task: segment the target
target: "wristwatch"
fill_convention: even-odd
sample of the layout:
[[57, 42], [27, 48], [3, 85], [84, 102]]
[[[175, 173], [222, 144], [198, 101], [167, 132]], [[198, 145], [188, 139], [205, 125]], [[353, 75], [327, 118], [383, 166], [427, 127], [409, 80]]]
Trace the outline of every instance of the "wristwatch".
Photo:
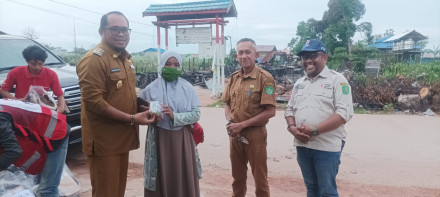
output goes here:
[[318, 128], [317, 130], [317, 125], [313, 125], [312, 128], [312, 136], [316, 136], [319, 135]]

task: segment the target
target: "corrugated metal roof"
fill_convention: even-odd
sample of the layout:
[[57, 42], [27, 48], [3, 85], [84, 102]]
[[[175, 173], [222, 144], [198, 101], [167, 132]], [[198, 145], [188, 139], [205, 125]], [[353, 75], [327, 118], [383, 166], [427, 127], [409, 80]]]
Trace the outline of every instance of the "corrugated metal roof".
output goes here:
[[383, 41], [386, 42], [398, 40], [411, 38], [412, 40], [417, 41], [427, 39], [427, 37], [414, 30], [412, 31], [410, 31], [397, 35], [391, 37], [386, 40]]
[[378, 49], [392, 49], [393, 47], [393, 43], [391, 41], [385, 42], [383, 42], [393, 36], [387, 36], [378, 40], [372, 44], [371, 44], [366, 47], [374, 47]]
[[143, 12], [144, 16], [147, 15], [153, 15], [159, 13], [168, 13], [189, 12], [199, 11], [216, 10], [229, 10], [234, 4], [233, 5], [233, 0], [213, 0], [215, 1], [210, 1], [190, 2], [186, 3], [168, 4], [153, 4], [149, 7]]

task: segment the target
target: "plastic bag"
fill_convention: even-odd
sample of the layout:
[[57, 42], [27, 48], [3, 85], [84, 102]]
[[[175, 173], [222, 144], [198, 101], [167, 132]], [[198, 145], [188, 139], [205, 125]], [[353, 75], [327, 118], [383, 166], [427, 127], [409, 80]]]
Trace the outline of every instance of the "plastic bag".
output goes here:
[[33, 103], [36, 103], [49, 108], [53, 110], [55, 110], [57, 109], [57, 105], [55, 99], [50, 95], [48, 93], [44, 88], [45, 87], [39, 86], [31, 85], [27, 94], [25, 97], [25, 101]]
[[7, 170], [0, 171], [0, 197], [23, 196], [34, 196], [32, 190], [32, 188], [36, 185], [37, 185], [38, 180], [37, 179], [37, 175], [32, 175], [24, 173], [24, 172], [12, 164]]
[[[80, 197], [80, 183], [75, 178], [66, 164], [64, 164], [62, 173], [60, 183], [58, 187], [59, 191], [59, 197]], [[34, 193], [36, 197], [41, 197], [38, 191], [38, 186], [34, 186]]]
[[59, 196], [62, 197], [80, 197], [80, 192], [81, 194], [80, 188], [80, 184], [73, 175], [70, 170], [66, 164], [64, 164], [63, 171], [59, 187]]
[[[53, 96], [46, 91], [43, 86], [41, 86], [31, 85], [27, 94], [25, 97], [24, 101], [38, 104], [49, 108], [56, 111], [57, 109], [57, 102], [53, 97]], [[64, 112], [66, 113], [70, 113], [70, 111], [65, 102], [64, 105]]]

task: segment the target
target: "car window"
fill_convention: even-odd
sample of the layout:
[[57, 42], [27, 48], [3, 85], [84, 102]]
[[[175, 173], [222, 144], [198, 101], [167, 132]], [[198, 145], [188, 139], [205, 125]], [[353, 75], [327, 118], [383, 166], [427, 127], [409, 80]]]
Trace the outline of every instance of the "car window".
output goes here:
[[[0, 39], [0, 68], [28, 65], [22, 55], [22, 51], [27, 47], [31, 45], [36, 45], [36, 43], [30, 40], [24, 39]], [[55, 63], [62, 63], [61, 61], [57, 59], [54, 55], [47, 51], [48, 57], [45, 62], [46, 64]]]

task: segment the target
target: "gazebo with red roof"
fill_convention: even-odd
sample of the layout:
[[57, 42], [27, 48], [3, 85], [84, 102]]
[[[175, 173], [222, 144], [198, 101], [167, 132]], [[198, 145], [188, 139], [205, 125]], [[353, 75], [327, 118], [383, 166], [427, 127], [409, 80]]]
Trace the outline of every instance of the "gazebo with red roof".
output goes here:
[[[143, 12], [143, 16], [156, 16], [157, 20], [152, 23], [157, 26], [157, 41], [159, 51], [160, 49], [160, 27], [165, 28], [165, 46], [168, 51], [168, 28], [171, 26], [181, 26], [190, 25], [195, 26], [197, 25], [216, 24], [216, 42], [217, 46], [220, 42], [224, 45], [224, 26], [229, 22], [224, 20], [225, 17], [237, 17], [237, 12], [233, 0], [214, 0], [212, 1], [204, 1], [183, 3], [171, 4], [152, 4]], [[214, 74], [219, 67], [218, 64], [223, 64], [221, 68], [224, 79], [224, 57], [223, 60], [217, 56], [220, 62], [217, 62], [217, 69], [213, 70]], [[219, 26], [221, 26], [221, 36], [219, 34]], [[221, 80], [222, 88], [225, 80]], [[216, 81], [220, 82], [220, 78], [218, 76]], [[213, 94], [217, 94], [219, 92], [213, 92]]]

